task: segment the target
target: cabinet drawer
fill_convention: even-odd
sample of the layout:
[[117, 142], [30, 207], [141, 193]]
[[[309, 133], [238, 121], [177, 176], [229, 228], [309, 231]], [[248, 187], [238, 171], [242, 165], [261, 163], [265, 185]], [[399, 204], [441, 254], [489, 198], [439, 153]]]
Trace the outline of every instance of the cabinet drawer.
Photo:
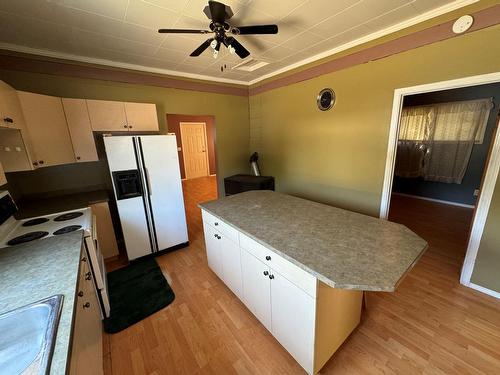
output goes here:
[[230, 239], [238, 245], [239, 245], [239, 232], [235, 229], [209, 213], [202, 209], [202, 217], [204, 222], [211, 226], [225, 236]]
[[269, 249], [247, 236], [239, 232], [240, 244], [241, 248], [246, 250], [259, 259], [269, 265], [269, 267], [280, 274], [303, 290], [312, 297], [316, 299], [316, 279], [315, 277]]

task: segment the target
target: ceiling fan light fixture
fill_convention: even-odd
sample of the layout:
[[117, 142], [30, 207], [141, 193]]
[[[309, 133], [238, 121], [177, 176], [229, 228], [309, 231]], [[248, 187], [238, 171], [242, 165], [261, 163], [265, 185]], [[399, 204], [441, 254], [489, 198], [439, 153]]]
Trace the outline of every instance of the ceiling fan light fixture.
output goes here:
[[211, 48], [215, 50], [217, 45], [217, 40], [215, 39], [213, 39], [210, 44]]
[[236, 52], [234, 47], [232, 45], [228, 45], [228, 49], [230, 54], [235, 54], [235, 52]]

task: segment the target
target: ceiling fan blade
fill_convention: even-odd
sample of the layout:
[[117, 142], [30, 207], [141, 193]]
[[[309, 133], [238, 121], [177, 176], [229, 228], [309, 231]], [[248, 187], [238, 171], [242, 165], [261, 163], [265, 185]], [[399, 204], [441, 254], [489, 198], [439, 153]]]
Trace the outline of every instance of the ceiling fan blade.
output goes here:
[[262, 34], [277, 34], [278, 32], [278, 26], [276, 25], [256, 25], [254, 26], [243, 26], [233, 27], [232, 32], [233, 34], [238, 35]]
[[213, 32], [209, 30], [205, 30], [185, 29], [159, 29], [158, 32], [161, 33], [165, 33], [184, 34], [182, 33], [191, 34], [205, 34]]
[[[216, 23], [222, 24], [225, 22], [226, 18], [226, 5], [222, 3], [215, 1], [209, 0], [208, 5], [210, 16], [209, 16], [215, 24]], [[207, 12], [204, 13], [208, 16]]]
[[227, 40], [227, 44], [232, 46], [234, 48], [235, 52], [239, 57], [243, 59], [250, 55], [250, 52], [238, 42], [235, 38], [231, 37], [228, 37]]
[[192, 57], [196, 57], [200, 55], [209, 47], [213, 39], [214, 38], [209, 38], [211, 39], [208, 39], [203, 43], [189, 55]]

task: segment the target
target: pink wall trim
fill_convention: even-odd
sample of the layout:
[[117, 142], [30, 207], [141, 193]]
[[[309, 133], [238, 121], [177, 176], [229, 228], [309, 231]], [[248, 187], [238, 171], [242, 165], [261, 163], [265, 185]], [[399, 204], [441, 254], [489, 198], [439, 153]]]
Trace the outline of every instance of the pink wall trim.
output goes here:
[[[382, 44], [333, 60], [324, 63], [284, 77], [276, 79], [258, 86], [249, 88], [249, 95], [254, 95], [317, 77], [326, 74], [389, 56], [440, 41], [458, 36], [452, 32], [452, 25], [454, 21], [450, 21]], [[472, 14], [474, 18], [474, 24], [468, 32], [471, 32], [486, 28], [500, 23], [500, 4]]]

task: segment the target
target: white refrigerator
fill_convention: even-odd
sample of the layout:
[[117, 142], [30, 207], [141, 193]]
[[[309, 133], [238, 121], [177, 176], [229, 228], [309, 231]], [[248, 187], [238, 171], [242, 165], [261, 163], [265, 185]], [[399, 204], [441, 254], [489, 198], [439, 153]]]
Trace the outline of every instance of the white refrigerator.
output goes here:
[[175, 135], [146, 135], [144, 136], [114, 136], [104, 137], [104, 144], [111, 176], [127, 253], [129, 260], [171, 249], [188, 245], [188, 236], [176, 140]]

